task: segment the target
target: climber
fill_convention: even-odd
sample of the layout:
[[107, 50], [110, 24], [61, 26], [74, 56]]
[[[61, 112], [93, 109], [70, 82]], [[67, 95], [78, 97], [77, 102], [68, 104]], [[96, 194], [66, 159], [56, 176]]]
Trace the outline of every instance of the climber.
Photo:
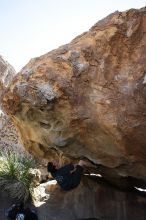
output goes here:
[[78, 186], [80, 183], [82, 175], [83, 175], [84, 167], [94, 167], [95, 169], [95, 165], [87, 161], [81, 160], [80, 160], [78, 164], [72, 165], [74, 164], [68, 164], [64, 166], [61, 167], [59, 163], [59, 161], [55, 161], [55, 160], [52, 162], [48, 162], [47, 167], [48, 173], [49, 171], [54, 179], [55, 179], [62, 189], [67, 191], [72, 189]]

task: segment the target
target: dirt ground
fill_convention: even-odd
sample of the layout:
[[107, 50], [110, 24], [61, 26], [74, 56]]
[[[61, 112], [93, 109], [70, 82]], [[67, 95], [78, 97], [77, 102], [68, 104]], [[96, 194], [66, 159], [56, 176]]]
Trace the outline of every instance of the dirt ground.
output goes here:
[[[15, 201], [10, 198], [9, 197], [6, 193], [2, 192], [0, 192], [0, 220], [7, 220], [6, 215], [5, 217], [6, 210], [10, 207], [12, 207], [10, 206], [16, 202], [17, 201]], [[31, 204], [30, 206], [32, 206]], [[45, 220], [45, 218], [43, 219]]]
[[13, 204], [13, 200], [9, 198], [7, 194], [2, 192], [0, 192], [0, 220], [6, 220], [5, 213], [5, 212], [7, 209], [8, 208], [12, 205], [10, 204]]
[[[2, 192], [0, 192], [0, 220], [7, 220], [6, 216], [5, 218], [5, 213], [8, 208], [12, 206], [11, 205], [15, 203], [16, 201], [13, 200], [9, 198], [9, 197], [6, 193]], [[47, 209], [46, 205], [44, 205], [38, 208], [33, 206], [34, 205], [29, 205], [29, 207], [31, 207], [36, 210], [38, 217], [39, 220], [49, 220], [48, 212], [46, 211]]]

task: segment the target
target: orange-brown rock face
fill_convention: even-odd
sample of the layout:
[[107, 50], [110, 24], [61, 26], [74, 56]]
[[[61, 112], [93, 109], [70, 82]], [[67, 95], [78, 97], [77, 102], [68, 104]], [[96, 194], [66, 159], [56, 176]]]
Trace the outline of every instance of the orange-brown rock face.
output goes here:
[[84, 156], [91, 160], [96, 164], [100, 164], [113, 170], [120, 176], [131, 176], [146, 180], [146, 140], [145, 136], [146, 132], [146, 8], [139, 10], [130, 10], [122, 13], [116, 12], [95, 24], [88, 32], [84, 33], [76, 38], [69, 44], [65, 45], [42, 56], [31, 60], [15, 78], [5, 93], [3, 99], [3, 106], [6, 111], [12, 118], [15, 124], [18, 128], [21, 134], [25, 147], [39, 156], [48, 158], [63, 154], [66, 157], [75, 159]]

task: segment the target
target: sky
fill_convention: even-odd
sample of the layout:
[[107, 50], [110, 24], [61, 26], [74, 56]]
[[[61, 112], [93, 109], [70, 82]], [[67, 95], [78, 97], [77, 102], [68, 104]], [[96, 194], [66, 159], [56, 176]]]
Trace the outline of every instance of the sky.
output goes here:
[[0, 54], [14, 67], [17, 72], [21, 70], [23, 66], [24, 66], [28, 63], [30, 59], [41, 55], [46, 53], [62, 45], [70, 42], [74, 38], [83, 32], [88, 30], [90, 28], [99, 20], [100, 20], [111, 13], [117, 10], [122, 11], [132, 8], [140, 8], [146, 6], [146, 0], [0, 0]]

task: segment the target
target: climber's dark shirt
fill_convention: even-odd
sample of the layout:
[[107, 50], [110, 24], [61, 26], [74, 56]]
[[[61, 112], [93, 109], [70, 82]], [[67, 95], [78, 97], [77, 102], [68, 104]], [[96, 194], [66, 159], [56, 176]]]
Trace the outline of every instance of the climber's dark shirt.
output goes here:
[[71, 171], [74, 170], [74, 166], [71, 164], [69, 164], [64, 166], [52, 173], [51, 174], [53, 177], [55, 179], [62, 189], [67, 190], [68, 190], [72, 189], [76, 187], [80, 184], [82, 173], [83, 175], [83, 167], [82, 167], [79, 165], [76, 166], [76, 169], [72, 174]]

